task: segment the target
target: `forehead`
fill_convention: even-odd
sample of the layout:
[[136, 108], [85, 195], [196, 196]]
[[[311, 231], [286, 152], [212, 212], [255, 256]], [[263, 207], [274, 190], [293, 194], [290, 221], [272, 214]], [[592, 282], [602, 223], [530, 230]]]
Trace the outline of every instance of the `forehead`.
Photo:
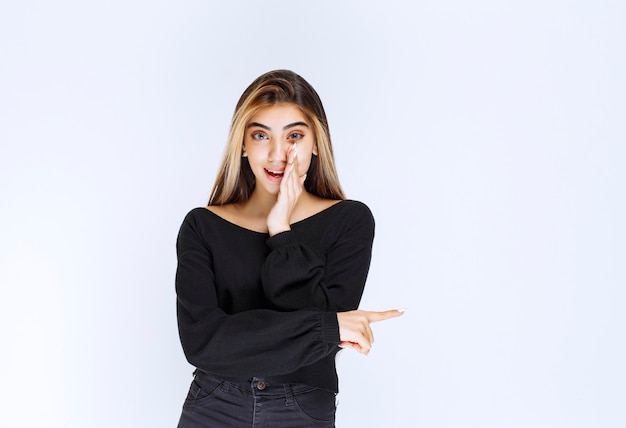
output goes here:
[[257, 112], [250, 118], [249, 123], [254, 122], [269, 125], [273, 124], [281, 126], [297, 122], [303, 122], [309, 124], [309, 122], [304, 114], [295, 104], [287, 103], [283, 103], [262, 108], [262, 109]]

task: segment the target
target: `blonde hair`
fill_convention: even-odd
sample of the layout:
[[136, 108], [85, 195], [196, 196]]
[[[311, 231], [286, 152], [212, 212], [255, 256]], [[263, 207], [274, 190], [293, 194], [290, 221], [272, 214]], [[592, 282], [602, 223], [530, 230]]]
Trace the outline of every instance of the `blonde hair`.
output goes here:
[[264, 108], [283, 103], [291, 103], [298, 107], [312, 125], [317, 149], [317, 156], [313, 155], [304, 186], [309, 193], [328, 199], [345, 199], [337, 174], [328, 124], [321, 100], [312, 86], [296, 73], [288, 70], [275, 70], [264, 74], [253, 81], [243, 93], [236, 106], [224, 154], [209, 201], [208, 205], [219, 205], [247, 201], [255, 187], [255, 179], [246, 157], [242, 157], [244, 136], [247, 125], [252, 116]]

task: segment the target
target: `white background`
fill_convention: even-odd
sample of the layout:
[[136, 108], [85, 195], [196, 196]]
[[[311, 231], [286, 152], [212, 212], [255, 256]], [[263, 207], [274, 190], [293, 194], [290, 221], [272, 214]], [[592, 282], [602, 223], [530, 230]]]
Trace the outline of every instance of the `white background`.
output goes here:
[[106, 1], [8, 1], [0, 3], [0, 334], [0, 426], [13, 427], [174, 427], [192, 375], [177, 338], [174, 295], [175, 238], [186, 211], [206, 203], [223, 149], [236, 99], [254, 78], [270, 69], [289, 68], [301, 74], [317, 89], [327, 109], [341, 180], [349, 197], [367, 202], [376, 216], [377, 232], [372, 268], [362, 306], [368, 309], [408, 308], [405, 317], [376, 325], [377, 342], [368, 358], [346, 350], [339, 357], [340, 386], [338, 427], [626, 427], [625, 265], [626, 3], [619, 1], [246, 1]]

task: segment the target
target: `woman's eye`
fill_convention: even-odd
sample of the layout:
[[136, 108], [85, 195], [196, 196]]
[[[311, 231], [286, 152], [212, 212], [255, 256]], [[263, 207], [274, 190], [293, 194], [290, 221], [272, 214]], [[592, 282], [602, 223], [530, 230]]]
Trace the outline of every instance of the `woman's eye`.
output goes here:
[[259, 132], [255, 132], [250, 136], [255, 140], [263, 140], [267, 139], [267, 135], [265, 133]]
[[290, 134], [288, 138], [291, 140], [297, 140], [302, 138], [303, 136], [303, 134], [297, 132], [293, 132], [295, 133]]

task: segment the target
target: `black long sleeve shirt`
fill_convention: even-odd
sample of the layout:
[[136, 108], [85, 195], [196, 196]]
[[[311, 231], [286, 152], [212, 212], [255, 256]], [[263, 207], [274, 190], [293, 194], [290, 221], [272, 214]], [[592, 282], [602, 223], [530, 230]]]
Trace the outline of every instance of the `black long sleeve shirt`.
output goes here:
[[177, 310], [180, 339], [188, 361], [199, 369], [228, 380], [238, 381], [258, 377], [277, 383], [303, 383], [337, 392], [338, 386], [334, 357], [339, 348], [339, 330], [336, 313], [358, 309], [369, 268], [374, 234], [374, 219], [368, 207], [360, 202], [347, 200], [338, 203], [308, 218], [291, 225], [291, 230], [273, 236], [243, 228], [222, 218], [205, 208], [197, 208], [190, 211], [182, 223], [177, 240], [178, 265], [176, 275]]

